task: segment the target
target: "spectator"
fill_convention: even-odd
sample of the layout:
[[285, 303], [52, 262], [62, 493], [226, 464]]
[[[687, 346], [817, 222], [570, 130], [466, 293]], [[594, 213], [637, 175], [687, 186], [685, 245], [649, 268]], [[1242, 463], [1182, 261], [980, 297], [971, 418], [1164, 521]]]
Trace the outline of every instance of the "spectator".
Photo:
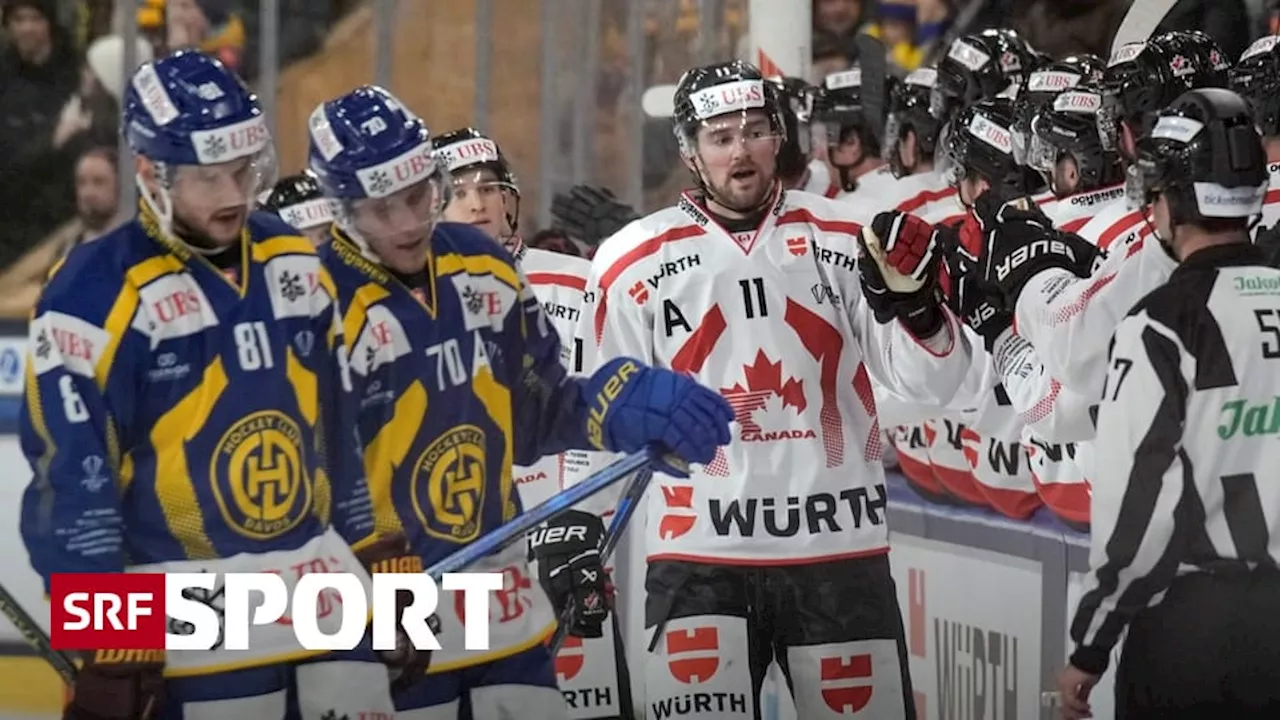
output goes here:
[[77, 86], [77, 62], [67, 34], [56, 22], [56, 3], [52, 0], [6, 0], [0, 18], [9, 42], [0, 60], [0, 176], [0, 195], [9, 208], [21, 208], [21, 212], [7, 212], [0, 227], [0, 267], [5, 267], [31, 247], [72, 212], [71, 163], [57, 163], [52, 142], [60, 111]]
[[120, 224], [125, 219], [119, 214], [118, 159], [115, 147], [91, 148], [80, 157], [75, 167], [76, 216], [0, 274], [0, 317], [25, 319], [35, 305], [44, 282], [53, 266], [74, 247], [96, 239]]
[[138, 66], [153, 59], [150, 45], [141, 38], [136, 39], [135, 67], [125, 69], [124, 39], [113, 34], [95, 40], [88, 49], [81, 71], [79, 88], [65, 104], [54, 132], [52, 142], [53, 149], [62, 158], [53, 160], [70, 166], [91, 147], [114, 144], [118, 138], [120, 107], [126, 72], [131, 75]]
[[246, 31], [242, 18], [230, 10], [231, 0], [168, 0], [166, 9], [167, 45], [170, 51], [194, 48], [199, 49], [220, 59], [228, 68], [239, 71], [241, 67], [241, 58], [245, 48]]

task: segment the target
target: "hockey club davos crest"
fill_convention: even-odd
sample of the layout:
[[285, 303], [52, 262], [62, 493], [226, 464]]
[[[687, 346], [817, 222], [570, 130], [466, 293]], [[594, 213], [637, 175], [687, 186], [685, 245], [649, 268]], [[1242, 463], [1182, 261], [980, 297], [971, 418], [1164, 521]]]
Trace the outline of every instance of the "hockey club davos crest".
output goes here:
[[458, 543], [470, 542], [479, 535], [486, 477], [485, 448], [486, 444], [483, 430], [473, 425], [458, 425], [445, 432], [425, 449], [416, 462], [412, 493], [413, 507], [429, 536]]
[[210, 467], [214, 495], [220, 511], [230, 527], [243, 536], [254, 539], [270, 539], [293, 529], [310, 513], [312, 506], [311, 478], [307, 475], [302, 431], [295, 420], [278, 411], [266, 410], [247, 415], [232, 425], [219, 440]]

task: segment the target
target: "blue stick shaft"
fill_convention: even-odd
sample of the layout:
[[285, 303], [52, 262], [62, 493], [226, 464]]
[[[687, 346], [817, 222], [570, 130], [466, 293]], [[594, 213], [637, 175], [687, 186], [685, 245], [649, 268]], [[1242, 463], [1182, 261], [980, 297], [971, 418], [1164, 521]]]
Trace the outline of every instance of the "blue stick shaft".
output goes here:
[[637, 471], [649, 465], [660, 456], [658, 451], [651, 448], [629, 455], [592, 475], [582, 482], [559, 493], [443, 559], [427, 569], [426, 573], [438, 582], [443, 574], [460, 571], [522, 537], [531, 530]]

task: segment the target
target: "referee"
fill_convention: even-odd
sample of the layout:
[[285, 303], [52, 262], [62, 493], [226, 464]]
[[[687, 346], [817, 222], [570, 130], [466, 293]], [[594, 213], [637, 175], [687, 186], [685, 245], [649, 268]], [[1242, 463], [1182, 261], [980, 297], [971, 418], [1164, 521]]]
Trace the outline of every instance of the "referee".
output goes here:
[[1247, 234], [1269, 186], [1263, 145], [1246, 101], [1228, 90], [1202, 89], [1185, 93], [1157, 117], [1149, 137], [1140, 143], [1131, 189], [1142, 201], [1156, 240], [1180, 263], [1167, 282], [1140, 301], [1114, 331], [1104, 392], [1097, 410], [1097, 471], [1093, 481], [1091, 572], [1069, 631], [1076, 647], [1058, 681], [1065, 719], [1090, 717], [1088, 696], [1126, 629], [1115, 685], [1118, 719], [1280, 718], [1280, 396], [1280, 270], [1269, 267]]

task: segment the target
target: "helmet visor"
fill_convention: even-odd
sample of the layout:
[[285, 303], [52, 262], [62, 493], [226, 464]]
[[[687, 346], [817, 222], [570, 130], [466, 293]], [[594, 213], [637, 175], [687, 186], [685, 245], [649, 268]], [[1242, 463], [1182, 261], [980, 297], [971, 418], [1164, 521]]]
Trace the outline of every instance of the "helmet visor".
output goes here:
[[342, 202], [339, 221], [344, 230], [356, 238], [364, 240], [375, 246], [386, 244], [396, 245], [411, 244], [419, 240], [434, 227], [450, 198], [450, 183], [446, 182], [443, 172], [438, 168], [425, 178], [383, 197], [348, 200]]

